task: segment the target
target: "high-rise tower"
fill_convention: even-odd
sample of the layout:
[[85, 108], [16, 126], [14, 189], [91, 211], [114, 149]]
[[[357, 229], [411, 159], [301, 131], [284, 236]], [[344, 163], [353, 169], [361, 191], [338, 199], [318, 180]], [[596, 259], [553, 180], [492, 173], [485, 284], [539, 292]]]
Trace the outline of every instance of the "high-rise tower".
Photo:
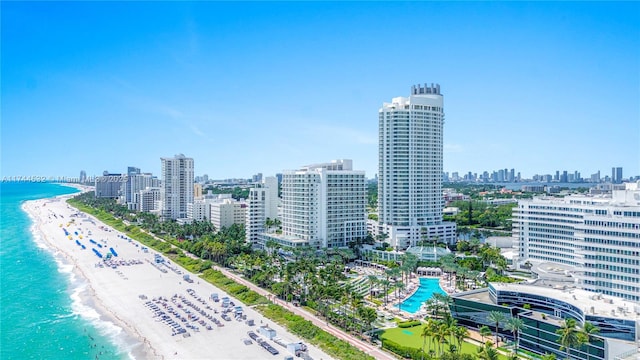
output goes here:
[[161, 158], [162, 168], [162, 181], [161, 185], [162, 193], [162, 216], [166, 219], [178, 219], [187, 218], [187, 204], [194, 202], [194, 162], [193, 158], [188, 158], [181, 154], [171, 158]]
[[443, 98], [438, 84], [429, 86], [412, 86], [410, 97], [394, 97], [390, 103], [385, 103], [379, 110], [379, 163], [378, 196], [380, 230], [387, 235], [391, 245], [404, 250], [422, 240], [455, 243], [455, 223], [443, 223], [442, 216], [444, 202], [442, 190], [443, 152], [443, 125], [444, 121]]

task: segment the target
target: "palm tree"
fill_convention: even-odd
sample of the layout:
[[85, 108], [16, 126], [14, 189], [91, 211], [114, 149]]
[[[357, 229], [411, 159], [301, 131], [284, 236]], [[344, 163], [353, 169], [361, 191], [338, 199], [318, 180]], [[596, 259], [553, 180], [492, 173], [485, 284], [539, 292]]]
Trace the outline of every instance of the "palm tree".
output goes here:
[[[444, 316], [449, 313], [449, 306], [452, 302], [451, 298], [446, 294], [438, 293], [434, 293], [431, 298], [435, 302], [436, 316]], [[441, 307], [442, 308], [442, 312], [440, 312]]]
[[438, 330], [440, 322], [438, 320], [430, 319], [429, 319], [425, 327], [427, 329], [424, 329], [422, 333], [429, 334], [425, 336], [430, 336], [430, 344], [429, 349], [431, 353], [431, 351], [432, 343], [435, 342], [435, 334]]
[[370, 288], [369, 292], [371, 302], [373, 299], [373, 286], [378, 283], [378, 277], [374, 275], [368, 275], [367, 280], [368, 278]]
[[443, 352], [442, 349], [444, 345], [450, 343], [447, 341], [447, 337], [449, 334], [449, 328], [446, 323], [440, 322], [438, 323], [437, 329], [433, 335], [433, 338], [439, 346], [439, 348], [438, 353], [441, 357]]
[[505, 314], [501, 312], [497, 311], [491, 311], [488, 316], [487, 319], [488, 320], [494, 323], [495, 323], [496, 347], [498, 346], [499, 337], [499, 323], [505, 319]]
[[482, 337], [483, 342], [484, 344], [485, 338], [491, 336], [491, 330], [488, 326], [484, 325], [479, 330], [479, 332]]
[[458, 348], [458, 353], [460, 353], [462, 348], [462, 344], [465, 339], [469, 337], [469, 331], [463, 326], [455, 326], [452, 332], [452, 333], [456, 340]]
[[427, 337], [431, 337], [432, 336], [431, 329], [429, 322], [433, 322], [433, 319], [429, 319], [426, 325], [423, 327], [420, 335], [423, 339], [422, 351], [421, 355], [421, 359], [424, 360], [425, 348]]
[[360, 307], [358, 313], [363, 322], [368, 325], [371, 331], [371, 337], [373, 334], [373, 324], [374, 322], [377, 318], [377, 313], [374, 309], [369, 307], [363, 306], [364, 307]]
[[600, 329], [598, 327], [587, 321], [586, 320], [580, 330], [581, 333], [587, 338], [587, 342], [591, 342], [593, 340], [593, 336], [599, 334]]
[[498, 360], [499, 356], [497, 350], [493, 348], [491, 343], [489, 340], [483, 347], [478, 349], [478, 358], [482, 360]]
[[586, 336], [581, 333], [576, 327], [577, 323], [575, 319], [571, 318], [567, 318], [562, 324], [560, 328], [555, 331], [559, 336], [557, 342], [561, 344], [560, 350], [566, 350], [566, 359], [570, 359], [570, 351], [572, 347], [577, 347], [583, 344], [587, 341]]
[[507, 330], [512, 332], [514, 336], [515, 344], [516, 342], [515, 348], [516, 352], [519, 347], [519, 333], [524, 327], [524, 322], [522, 319], [514, 317], [510, 317], [507, 321], [506, 328]]
[[399, 309], [401, 305], [399, 294], [399, 293], [403, 291], [405, 287], [405, 284], [402, 282], [400, 282], [395, 284], [396, 286], [396, 298], [397, 298], [399, 302], [398, 303]]
[[545, 353], [545, 354], [541, 356], [541, 360], [556, 360], [556, 355], [552, 353]]

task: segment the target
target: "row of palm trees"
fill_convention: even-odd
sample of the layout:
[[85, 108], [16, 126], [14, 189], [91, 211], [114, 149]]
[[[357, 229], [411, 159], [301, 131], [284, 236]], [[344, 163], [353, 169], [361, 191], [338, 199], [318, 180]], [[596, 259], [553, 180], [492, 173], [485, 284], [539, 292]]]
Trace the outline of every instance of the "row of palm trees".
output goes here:
[[465, 339], [469, 337], [469, 331], [463, 326], [457, 325], [457, 321], [448, 313], [441, 319], [430, 318], [423, 327], [420, 335], [423, 339], [422, 351], [424, 360], [425, 348], [428, 339], [430, 339], [428, 353], [430, 357], [442, 357], [445, 351], [452, 353], [460, 352], [462, 348], [462, 344]]

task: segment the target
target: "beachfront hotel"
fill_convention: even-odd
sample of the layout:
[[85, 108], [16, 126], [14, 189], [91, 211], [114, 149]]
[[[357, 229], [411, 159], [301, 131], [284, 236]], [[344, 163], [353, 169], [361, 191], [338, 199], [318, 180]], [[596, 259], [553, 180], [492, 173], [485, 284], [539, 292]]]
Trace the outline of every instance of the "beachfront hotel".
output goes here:
[[613, 189], [611, 194], [585, 195], [571, 195], [563, 198], [541, 197], [528, 200], [520, 200], [517, 207], [513, 209], [513, 233], [519, 248], [519, 265], [532, 265], [532, 271], [540, 273], [541, 264], [548, 263], [562, 265], [578, 286], [586, 290], [640, 302], [640, 182], [625, 184], [624, 189]]
[[488, 288], [453, 294], [450, 308], [452, 316], [461, 324], [475, 328], [487, 326], [494, 330], [496, 324], [488, 318], [491, 311], [503, 312], [505, 319], [499, 323], [498, 330], [501, 337], [513, 339], [513, 335], [506, 327], [508, 317], [516, 317], [523, 320], [524, 326], [519, 335], [519, 348], [541, 355], [551, 353], [560, 358], [566, 358], [566, 350], [561, 348], [556, 332], [567, 318], [574, 318], [580, 326], [588, 321], [599, 328], [599, 332], [586, 345], [570, 350], [570, 359], [610, 360], [635, 359], [638, 353], [640, 337], [640, 305], [627, 300], [574, 288], [539, 286], [527, 284], [505, 284], [491, 283]]
[[284, 171], [282, 182], [282, 198], [281, 202], [282, 214], [282, 234], [262, 233], [259, 237], [259, 245], [264, 246], [269, 241], [273, 241], [285, 247], [292, 247], [311, 246], [318, 249], [322, 248], [345, 247], [351, 242], [357, 239], [363, 239], [367, 236], [366, 211], [366, 181], [364, 171], [353, 170], [351, 160], [334, 160], [328, 163], [309, 165], [296, 170]]
[[379, 110], [379, 153], [378, 206], [380, 231], [386, 234], [391, 245], [397, 249], [404, 250], [422, 240], [438, 237], [440, 241], [453, 244], [456, 238], [456, 223], [442, 222], [442, 212], [444, 205], [442, 190], [443, 152], [443, 128], [444, 120], [443, 97], [438, 84], [429, 86], [425, 84], [411, 87], [410, 97], [396, 97], [389, 103], [384, 103]]
[[279, 203], [278, 190], [278, 181], [276, 177], [264, 177], [261, 182], [254, 185], [249, 191], [247, 202], [246, 221], [245, 225], [246, 241], [252, 244], [258, 244], [259, 240], [259, 234], [266, 231], [265, 223], [267, 218], [274, 220], [278, 217], [278, 207]]
[[187, 204], [193, 203], [194, 197], [194, 162], [193, 158], [187, 158], [182, 153], [171, 158], [161, 158], [161, 171], [162, 181], [161, 185], [162, 193], [162, 207], [161, 212], [164, 219], [187, 219]]

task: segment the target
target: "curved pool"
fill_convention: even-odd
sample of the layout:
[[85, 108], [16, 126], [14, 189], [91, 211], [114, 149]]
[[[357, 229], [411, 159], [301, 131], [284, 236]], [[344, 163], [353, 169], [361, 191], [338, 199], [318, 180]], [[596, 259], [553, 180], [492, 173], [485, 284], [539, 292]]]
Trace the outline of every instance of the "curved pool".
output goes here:
[[414, 313], [418, 312], [425, 301], [431, 298], [434, 293], [439, 293], [446, 294], [446, 292], [440, 287], [438, 278], [420, 278], [420, 285], [417, 291], [412, 295], [401, 303], [401, 306], [395, 305], [402, 310], [410, 313]]

